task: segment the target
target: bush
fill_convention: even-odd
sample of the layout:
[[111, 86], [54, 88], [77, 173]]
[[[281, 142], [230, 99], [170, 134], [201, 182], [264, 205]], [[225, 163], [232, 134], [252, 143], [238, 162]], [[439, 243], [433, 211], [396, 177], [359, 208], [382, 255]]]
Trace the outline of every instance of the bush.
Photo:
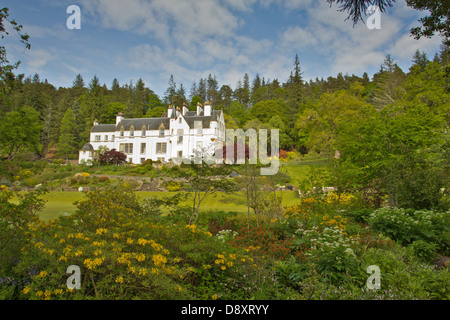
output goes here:
[[432, 262], [437, 258], [438, 254], [437, 255], [438, 246], [437, 244], [426, 242], [422, 240], [417, 240], [413, 242], [412, 242], [411, 246], [415, 255], [417, 256], [420, 261], [428, 263]]
[[102, 164], [119, 164], [126, 163], [127, 157], [124, 153], [120, 152], [115, 149], [111, 149], [113, 150], [106, 151], [103, 153], [99, 155], [98, 161]]
[[181, 184], [179, 182], [173, 181], [169, 181], [166, 185], [167, 191], [171, 192], [175, 192], [180, 190], [181, 188]]
[[[28, 283], [20, 285], [19, 299], [217, 299], [249, 299], [253, 297], [271, 297], [276, 291], [269, 269], [262, 268], [250, 254], [236, 249], [199, 226], [176, 223], [171, 219], [156, 220], [148, 217], [139, 204], [134, 193], [118, 188], [110, 188], [94, 193], [90, 192], [86, 194], [86, 199], [77, 203], [77, 212], [70, 216], [62, 217], [58, 220], [37, 226], [20, 245], [23, 246], [21, 261], [15, 269], [16, 276], [29, 279]], [[66, 285], [67, 275], [66, 270], [69, 265], [78, 265], [81, 269], [82, 281], [80, 290], [69, 290]]]
[[421, 240], [432, 243], [437, 243], [439, 251], [443, 254], [448, 254], [450, 247], [450, 213], [437, 212], [429, 210], [422, 210], [418, 211], [395, 208], [382, 208], [374, 211], [367, 220], [368, 224], [376, 231], [382, 233], [404, 245], [410, 244], [414, 241]]

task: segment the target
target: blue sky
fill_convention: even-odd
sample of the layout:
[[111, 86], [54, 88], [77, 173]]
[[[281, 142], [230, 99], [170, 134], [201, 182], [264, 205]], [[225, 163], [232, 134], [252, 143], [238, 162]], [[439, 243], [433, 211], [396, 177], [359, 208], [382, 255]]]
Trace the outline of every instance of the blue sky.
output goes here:
[[[386, 55], [390, 54], [406, 72], [409, 67], [413, 53], [418, 49], [427, 53], [431, 59], [438, 50], [441, 40], [438, 36], [431, 39], [414, 40], [410, 35], [409, 28], [419, 25], [420, 13], [406, 6], [405, 1], [400, 0], [381, 17], [381, 29], [369, 30], [365, 24], [360, 23], [354, 27], [351, 21], [345, 21], [346, 13], [338, 12], [335, 5], [331, 7], [323, 0], [105, 0], [20, 0], [4, 0], [1, 5], [10, 8], [10, 16], [24, 26], [24, 31], [30, 35], [31, 50], [25, 50], [13, 33], [4, 40], [10, 62], [21, 60], [22, 64], [17, 72], [32, 76], [36, 73], [57, 87], [70, 87], [76, 75], [81, 74], [87, 84], [95, 74], [108, 88], [116, 77], [121, 85], [142, 78], [147, 86], [161, 97], [168, 86], [169, 76], [173, 74], [176, 84], [182, 84], [188, 92], [193, 82], [212, 74], [216, 76], [220, 86], [227, 83], [234, 89], [238, 81], [248, 72], [251, 81], [257, 73], [266, 79], [277, 79], [281, 82], [285, 82], [293, 68], [295, 54], [299, 55], [304, 80], [331, 76], [335, 76], [339, 73], [361, 75], [366, 71], [371, 76], [378, 70]], [[65, 11], [69, 5], [78, 5], [81, 10], [81, 30], [69, 30], [65, 24], [70, 15]]]

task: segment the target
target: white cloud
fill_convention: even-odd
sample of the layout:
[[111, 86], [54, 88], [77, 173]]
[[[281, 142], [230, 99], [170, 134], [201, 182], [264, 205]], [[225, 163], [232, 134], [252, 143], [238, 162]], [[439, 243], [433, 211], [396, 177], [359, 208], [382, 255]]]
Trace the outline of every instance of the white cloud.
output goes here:
[[29, 54], [26, 55], [26, 58], [27, 68], [30, 73], [39, 73], [43, 71], [43, 67], [45, 67], [49, 62], [53, 61], [58, 58], [58, 56], [46, 50], [42, 49], [34, 49], [36, 50], [31, 49]]

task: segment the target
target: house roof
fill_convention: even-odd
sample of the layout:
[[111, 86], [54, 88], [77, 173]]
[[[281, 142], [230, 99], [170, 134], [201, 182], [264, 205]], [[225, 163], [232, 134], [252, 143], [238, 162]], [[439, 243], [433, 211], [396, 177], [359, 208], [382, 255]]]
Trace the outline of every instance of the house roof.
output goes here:
[[81, 151], [94, 151], [94, 150], [93, 146], [89, 143], [86, 143], [81, 149]]
[[162, 124], [166, 127], [164, 128], [169, 128], [170, 123], [170, 119], [168, 118], [138, 118], [134, 119], [123, 119], [117, 126], [117, 130], [119, 130], [123, 126], [124, 130], [128, 131], [133, 126], [135, 130], [141, 130], [144, 126], [146, 130], [158, 130], [161, 124]]
[[116, 131], [116, 125], [114, 124], [97, 124], [99, 125], [95, 125], [91, 130], [91, 132], [112, 132]]
[[[119, 131], [123, 127], [125, 131], [129, 131], [133, 125], [135, 130], [141, 130], [144, 126], [146, 130], [158, 130], [162, 123], [167, 130], [170, 126], [170, 118], [166, 117], [161, 117], [159, 118], [142, 118], [122, 119], [117, 125], [113, 124], [101, 124], [94, 126], [91, 130], [91, 132], [112, 132]], [[204, 116], [202, 112], [202, 115], [198, 116], [195, 111], [190, 111], [186, 113], [184, 117], [190, 128], [195, 128], [195, 121], [202, 121], [202, 128], [209, 128], [211, 121], [218, 121], [221, 111], [216, 110], [212, 110], [211, 116]]]

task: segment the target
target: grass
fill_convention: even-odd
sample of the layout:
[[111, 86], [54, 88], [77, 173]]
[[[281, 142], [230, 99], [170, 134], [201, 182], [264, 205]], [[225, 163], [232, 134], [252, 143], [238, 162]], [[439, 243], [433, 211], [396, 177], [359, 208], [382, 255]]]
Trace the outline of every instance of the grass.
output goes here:
[[[44, 221], [54, 220], [63, 214], [70, 214], [76, 211], [76, 207], [73, 202], [84, 199], [84, 193], [80, 192], [56, 191], [51, 191], [43, 196], [43, 198], [46, 202], [45, 206], [39, 214], [40, 219]], [[222, 193], [218, 193], [206, 198], [201, 205], [201, 211], [212, 211], [216, 210], [231, 211], [246, 213], [247, 209], [245, 202], [245, 198], [238, 195], [233, 195]], [[170, 194], [166, 192], [137, 191], [136, 193], [139, 199], [141, 200], [147, 197], [156, 197], [161, 198], [169, 196]], [[293, 191], [283, 191], [282, 194], [283, 202], [283, 206], [289, 206], [295, 204], [297, 200]], [[187, 199], [182, 205], [189, 205], [191, 200]], [[168, 213], [169, 209], [166, 210]]]
[[[301, 161], [280, 161], [280, 170], [288, 174], [291, 178], [291, 184], [303, 190], [311, 187], [313, 181], [323, 180], [326, 175], [325, 171], [326, 160], [306, 160]], [[43, 198], [46, 202], [44, 209], [39, 214], [40, 218], [44, 221], [52, 220], [63, 214], [70, 214], [76, 211], [75, 201], [82, 200], [84, 196], [83, 192], [60, 191], [52, 191], [45, 194]], [[205, 199], [201, 206], [201, 211], [212, 211], [220, 209], [224, 211], [247, 212], [247, 208], [245, 202], [246, 198], [228, 194], [218, 193]], [[282, 195], [283, 199], [283, 206], [289, 206], [295, 204], [297, 200], [293, 191], [283, 191]], [[136, 191], [137, 194], [140, 199], [147, 197], [165, 197], [170, 195], [170, 193], [162, 192]], [[181, 204], [190, 205], [190, 199]], [[124, 168], [113, 168], [115, 171]]]
[[327, 160], [311, 160], [307, 161], [280, 161], [280, 171], [288, 174], [291, 178], [291, 184], [303, 190], [311, 188], [313, 183], [319, 180], [323, 180], [324, 173], [326, 170]]

